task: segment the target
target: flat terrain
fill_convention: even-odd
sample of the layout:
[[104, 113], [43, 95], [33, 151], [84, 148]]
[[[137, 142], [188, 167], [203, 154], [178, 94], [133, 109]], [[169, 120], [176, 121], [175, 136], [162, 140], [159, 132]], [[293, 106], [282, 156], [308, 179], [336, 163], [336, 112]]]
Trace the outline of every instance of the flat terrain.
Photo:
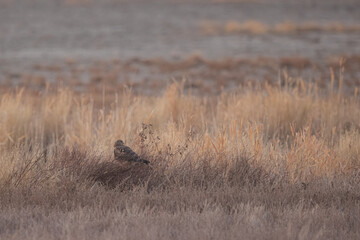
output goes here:
[[193, 2], [151, 1], [105, 1], [90, 3], [78, 1], [53, 1], [37, 0], [24, 3], [17, 1], [3, 5], [0, 11], [0, 26], [1, 38], [0, 47], [2, 60], [28, 59], [78, 58], [95, 60], [114, 58], [126, 59], [134, 57], [150, 58], [159, 57], [167, 58], [176, 57], [185, 57], [197, 51], [208, 58], [274, 56], [299, 56], [314, 59], [321, 59], [330, 55], [349, 54], [360, 54], [360, 33], [335, 33], [311, 32], [298, 35], [253, 35], [245, 34], [209, 37], [203, 34], [199, 28], [202, 22], [211, 21], [222, 23], [229, 21], [243, 22], [253, 20], [266, 24], [275, 24], [287, 21], [296, 23], [313, 22], [320, 24], [337, 23], [345, 25], [359, 24], [360, 3], [356, 1], [305, 1], [301, 2], [295, 1], [238, 2], [212, 3], [208, 1]]
[[[296, 71], [293, 77], [302, 77], [307, 81], [319, 81], [319, 79], [330, 79], [330, 67], [339, 66], [340, 57], [359, 59], [360, 51], [360, 4], [356, 1], [264, 1], [237, 1], [228, 2], [192, 1], [48, 1], [35, 0], [26, 2], [14, 1], [4, 1], [0, 10], [0, 80], [6, 85], [6, 81], [16, 85], [26, 86], [30, 79], [40, 82], [78, 81], [78, 90], [83, 90], [92, 79], [96, 78], [100, 81], [106, 77], [103, 73], [112, 74], [112, 78], [116, 83], [130, 85], [139, 93], [156, 95], [162, 92], [170, 79], [180, 79], [184, 77], [191, 81], [195, 81], [195, 92], [209, 92], [197, 87], [199, 81], [212, 92], [218, 93], [219, 88], [232, 89], [250, 82], [278, 82], [279, 70], [286, 69], [291, 73], [295, 64]], [[197, 55], [206, 60], [220, 62], [224, 59], [229, 59], [236, 63], [229, 66], [226, 62], [218, 65], [214, 68], [211, 64], [195, 61], [181, 65], [181, 63]], [[347, 78], [350, 88], [359, 78], [359, 63], [357, 59], [345, 74], [351, 75]], [[271, 29], [264, 32], [264, 27]], [[175, 64], [175, 67], [166, 67]], [[245, 64], [251, 62], [256, 64]]]
[[[275, 239], [360, 239], [360, 2], [356, 1], [214, 0], [139, 1], [135, 0], [32, 0], [26, 1], [0, 0], [0, 239]], [[151, 161], [149, 165], [114, 160], [114, 141], [121, 139], [142, 158]]]

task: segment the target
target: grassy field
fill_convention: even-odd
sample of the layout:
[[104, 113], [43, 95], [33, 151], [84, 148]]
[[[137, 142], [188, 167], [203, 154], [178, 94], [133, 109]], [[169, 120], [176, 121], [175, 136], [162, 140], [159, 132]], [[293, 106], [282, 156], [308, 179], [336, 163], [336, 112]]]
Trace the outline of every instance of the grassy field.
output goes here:
[[[173, 82], [160, 97], [134, 94], [127, 88], [109, 93], [105, 91], [77, 93], [65, 87], [48, 86], [40, 91], [24, 88], [2, 94], [0, 102], [0, 210], [0, 238], [5, 239], [212, 239], [358, 239], [360, 235], [360, 184], [359, 180], [360, 154], [360, 104], [357, 87], [345, 94], [342, 88], [344, 80], [341, 73], [327, 82], [326, 87], [308, 83], [300, 79], [285, 79], [279, 84], [243, 87], [232, 93], [225, 92], [214, 96], [198, 96], [184, 91], [185, 82]], [[125, 169], [113, 162], [113, 142], [121, 138], [140, 155], [152, 162], [150, 166], [135, 165], [132, 169]]]
[[[0, 0], [0, 239], [88, 240], [113, 239], [360, 239], [360, 102], [359, 97], [360, 75], [360, 6], [357, 0], [313, 0], [309, 1], [279, 0], [40, 0], [26, 1]], [[121, 163], [114, 160], [114, 141], [122, 140], [144, 159], [152, 164]]]

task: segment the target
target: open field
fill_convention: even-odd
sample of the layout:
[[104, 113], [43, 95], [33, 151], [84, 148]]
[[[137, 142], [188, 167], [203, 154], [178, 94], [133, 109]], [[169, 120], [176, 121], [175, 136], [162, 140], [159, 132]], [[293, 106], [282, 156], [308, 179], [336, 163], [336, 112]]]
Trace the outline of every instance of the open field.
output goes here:
[[[340, 31], [344, 29], [358, 28], [360, 20], [360, 2], [355, 0], [334, 1], [316, 0], [295, 1], [291, 0], [252, 1], [232, 0], [222, 3], [218, 3], [207, 0], [192, 1], [188, 0], [150, 0], [146, 1], [134, 0], [129, 1], [117, 0], [86, 1], [82, 4], [67, 5], [65, 0], [34, 0], [23, 2], [10, 0], [8, 4], [2, 4], [0, 8], [0, 30], [1, 34], [0, 49], [0, 59], [1, 65], [14, 62], [20, 67], [29, 62], [50, 62], [54, 60], [72, 58], [83, 60], [99, 60], [141, 58], [151, 59], [160, 57], [169, 59], [175, 57], [185, 58], [194, 52], [198, 52], [206, 58], [217, 59], [227, 57], [242, 58], [298, 56], [312, 60], [325, 60], [328, 56], [351, 55], [360, 55], [360, 31]], [[223, 27], [227, 24], [229, 32], [235, 34], [204, 34], [204, 30], [200, 25], [205, 22], [214, 22]], [[306, 29], [312, 31], [303, 31], [298, 34], [250, 34], [256, 30], [258, 25], [277, 29], [286, 33], [298, 29]], [[334, 31], [320, 31], [330, 27]], [[244, 27], [250, 31], [239, 31]]]
[[[360, 239], [360, 42], [360, 4], [354, 0], [337, 1], [245, 0], [146, 0], [54, 0], [0, 1], [0, 239], [263, 239]], [[114, 160], [113, 145], [120, 138], [150, 164], [121, 164]]]
[[[135, 239], [142, 238], [157, 239], [236, 238], [307, 239], [355, 239], [359, 236], [360, 212], [359, 174], [360, 162], [360, 105], [357, 87], [351, 96], [342, 95], [340, 79], [333, 82], [326, 95], [318, 94], [317, 87], [299, 80], [295, 85], [278, 87], [267, 86], [262, 89], [248, 88], [233, 94], [224, 94], [214, 97], [200, 97], [184, 94], [182, 83], [172, 83], [161, 97], [136, 96], [126, 90], [110, 97], [100, 92], [98, 98], [85, 93], [81, 97], [66, 89], [49, 89], [36, 94], [25, 89], [3, 95], [1, 101], [1, 171], [0, 175], [1, 199], [1, 238], [56, 239], [62, 238], [77, 239]], [[130, 172], [112, 163], [112, 144], [120, 137], [143, 157], [151, 161], [151, 167], [137, 166]]]
[[[229, 57], [215, 60], [206, 58], [198, 54], [192, 54], [183, 59], [169, 60], [162, 58], [145, 59], [141, 58], [133, 58], [125, 60], [116, 59], [108, 60], [91, 60], [84, 62], [80, 60], [71, 59], [58, 63], [35, 63], [24, 69], [15, 65], [8, 66], [3, 73], [0, 92], [6, 92], [9, 88], [13, 89], [23, 87], [36, 92], [46, 88], [47, 83], [58, 87], [65, 86], [77, 93], [90, 93], [95, 94], [104, 91], [108, 94], [113, 95], [120, 90], [130, 88], [135, 95], [157, 96], [163, 93], [172, 82], [185, 80], [183, 91], [198, 96], [216, 96], [224, 92], [234, 92], [245, 87], [251, 86], [263, 88], [267, 85], [276, 86], [287, 84], [293, 85], [301, 79], [307, 83], [316, 85], [322, 93], [326, 94], [326, 90], [330, 87], [332, 81], [342, 78], [342, 91], [346, 94], [353, 94], [355, 87], [360, 86], [360, 55], [340, 56], [329, 57], [324, 61], [317, 61], [301, 57], [281, 57], [233, 58]], [[332, 87], [337, 88], [338, 84]]]
[[309, 22], [301, 24], [297, 24], [289, 21], [279, 23], [274, 26], [269, 26], [261, 22], [252, 20], [249, 20], [243, 23], [235, 21], [229, 21], [223, 24], [216, 22], [209, 21], [205, 21], [200, 24], [204, 33], [207, 34], [217, 34], [221, 35], [226, 34], [239, 34], [243, 33], [254, 34], [299, 34], [307, 32], [360, 32], [360, 25], [355, 25], [345, 26], [339, 23], [333, 23], [322, 25], [315, 23]]

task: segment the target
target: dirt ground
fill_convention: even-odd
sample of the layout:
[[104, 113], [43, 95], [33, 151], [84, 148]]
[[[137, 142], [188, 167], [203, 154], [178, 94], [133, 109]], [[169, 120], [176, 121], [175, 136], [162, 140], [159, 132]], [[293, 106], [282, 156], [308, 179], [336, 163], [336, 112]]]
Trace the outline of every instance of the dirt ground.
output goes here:
[[[233, 89], [245, 84], [260, 82], [277, 82], [284, 69], [294, 77], [301, 77], [308, 81], [330, 80], [330, 67], [339, 67], [339, 57], [348, 57], [351, 67], [345, 72], [350, 89], [356, 84], [359, 76], [360, 32], [358, 28], [360, 21], [360, 3], [356, 1], [239, 1], [118, 1], [114, 0], [98, 1], [71, 0], [57, 1], [36, 0], [32, 1], [16, 1], [2, 0], [0, 11], [0, 79], [3, 87], [30, 86], [36, 90], [43, 87], [45, 83], [68, 83], [78, 91], [88, 90], [90, 83], [101, 83], [109, 78], [120, 87], [126, 85], [143, 94], [159, 94], [168, 81], [185, 78], [189, 81], [189, 88], [202, 94], [217, 93], [224, 89]], [[203, 25], [210, 22], [215, 26], [223, 26], [231, 27], [231, 23], [250, 23], [254, 24], [247, 27], [254, 28], [260, 24], [274, 25], [284, 23], [290, 23], [294, 25], [317, 26], [306, 31], [296, 32], [254, 34], [250, 32], [207, 34]], [[354, 31], [326, 31], [326, 25], [335, 24], [342, 29], [355, 27]], [[216, 66], [208, 63], [216, 61]]]

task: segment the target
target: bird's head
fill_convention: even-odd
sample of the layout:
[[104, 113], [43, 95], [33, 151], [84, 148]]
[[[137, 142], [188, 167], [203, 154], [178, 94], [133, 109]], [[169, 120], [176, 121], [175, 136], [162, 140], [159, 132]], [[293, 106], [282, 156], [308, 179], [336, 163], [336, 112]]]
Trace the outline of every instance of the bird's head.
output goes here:
[[117, 140], [114, 145], [114, 147], [123, 146], [124, 144], [125, 143], [121, 140]]

